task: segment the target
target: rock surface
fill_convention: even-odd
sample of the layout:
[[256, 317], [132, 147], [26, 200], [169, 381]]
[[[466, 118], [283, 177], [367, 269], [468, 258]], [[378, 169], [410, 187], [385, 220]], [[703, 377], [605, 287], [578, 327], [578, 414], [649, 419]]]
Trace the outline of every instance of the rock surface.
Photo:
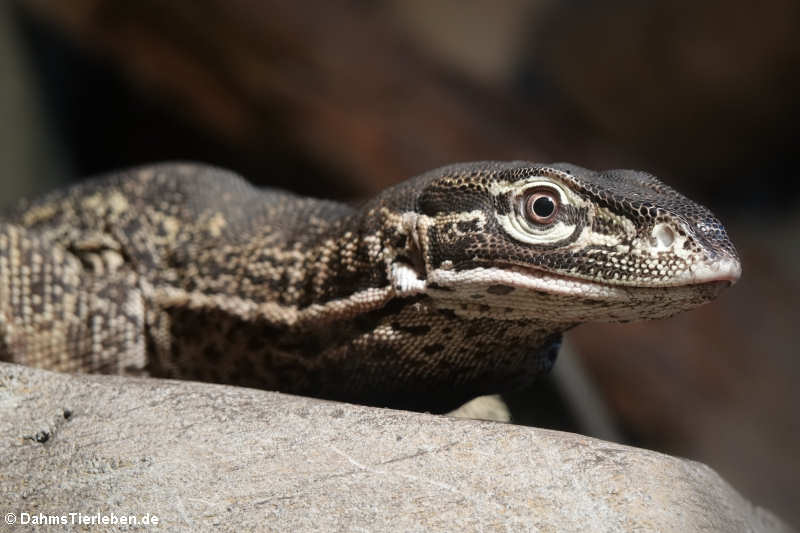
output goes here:
[[[791, 531], [776, 516], [747, 502], [712, 470], [702, 464], [576, 435], [525, 427], [339, 404], [263, 391], [197, 383], [98, 376], [70, 376], [0, 363], [0, 509], [5, 517], [1, 527], [12, 530], [53, 531], [52, 525], [33, 525], [49, 520], [61, 520], [59, 530], [96, 530], [90, 520], [158, 517], [158, 527], [138, 525], [145, 530], [180, 531], [238, 531], [242, 530], [321, 531]], [[82, 513], [83, 526], [70, 513]]]

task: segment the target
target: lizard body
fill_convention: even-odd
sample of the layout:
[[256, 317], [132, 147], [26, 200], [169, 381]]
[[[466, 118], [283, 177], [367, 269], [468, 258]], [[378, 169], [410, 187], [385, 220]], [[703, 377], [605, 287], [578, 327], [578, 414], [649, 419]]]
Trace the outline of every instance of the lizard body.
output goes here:
[[550, 370], [563, 332], [580, 322], [662, 318], [707, 302], [740, 276], [739, 259], [722, 226], [711, 213], [645, 173], [630, 171], [595, 172], [571, 165], [485, 162], [446, 166], [387, 189], [359, 209], [335, 202], [305, 198], [276, 190], [256, 189], [234, 173], [203, 165], [163, 163], [93, 180], [18, 206], [0, 217], [0, 359], [62, 371], [150, 375], [236, 384], [371, 404], [445, 411], [477, 395], [511, 390]]

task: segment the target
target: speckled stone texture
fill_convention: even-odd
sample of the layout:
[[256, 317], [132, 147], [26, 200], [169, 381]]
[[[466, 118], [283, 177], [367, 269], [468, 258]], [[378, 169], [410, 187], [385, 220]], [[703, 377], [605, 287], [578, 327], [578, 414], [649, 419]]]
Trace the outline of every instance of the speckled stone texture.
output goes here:
[[[20, 525], [21, 514], [58, 516], [79, 512], [85, 515], [157, 515], [160, 525], [143, 529], [157, 531], [647, 531], [791, 531], [774, 515], [749, 503], [708, 467], [694, 462], [572, 434], [509, 425], [347, 405], [249, 389], [185, 382], [94, 376], [71, 376], [0, 363], [0, 531], [54, 531], [53, 526]], [[57, 530], [83, 530], [86, 526], [68, 525]], [[11, 512], [18, 522], [11, 527], [5, 522]]]

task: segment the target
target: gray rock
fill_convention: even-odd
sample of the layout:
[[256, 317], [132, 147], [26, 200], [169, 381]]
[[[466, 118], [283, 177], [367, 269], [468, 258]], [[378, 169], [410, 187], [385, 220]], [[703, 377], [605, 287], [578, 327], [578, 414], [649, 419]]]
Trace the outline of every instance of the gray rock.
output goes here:
[[[708, 467], [694, 462], [572, 434], [511, 425], [340, 404], [256, 390], [196, 383], [97, 376], [70, 376], [0, 363], [0, 511], [13, 514], [18, 531], [53, 531], [53, 525], [34, 527], [31, 522], [61, 521], [59, 530], [85, 530], [91, 520], [157, 515], [161, 531], [238, 531], [242, 530], [321, 531], [789, 531], [789, 527], [768, 512], [750, 504]], [[73, 524], [71, 513], [82, 513], [83, 525]]]

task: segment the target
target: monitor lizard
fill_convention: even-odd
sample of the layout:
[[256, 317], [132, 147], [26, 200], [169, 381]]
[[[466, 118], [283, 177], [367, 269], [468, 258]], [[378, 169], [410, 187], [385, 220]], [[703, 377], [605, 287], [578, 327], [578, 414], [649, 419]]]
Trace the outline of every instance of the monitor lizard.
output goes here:
[[446, 411], [477, 395], [507, 391], [526, 384], [552, 367], [563, 332], [582, 322], [662, 318], [707, 303], [740, 277], [740, 262], [724, 228], [711, 212], [644, 172], [624, 170], [598, 172], [563, 163], [545, 165], [520, 161], [457, 164], [436, 169], [388, 189], [358, 208], [269, 189], [257, 189], [232, 172], [200, 164], [172, 163], [146, 166], [102, 177], [20, 204], [0, 215], [0, 359], [59, 371], [158, 376], [242, 385], [375, 405]]

